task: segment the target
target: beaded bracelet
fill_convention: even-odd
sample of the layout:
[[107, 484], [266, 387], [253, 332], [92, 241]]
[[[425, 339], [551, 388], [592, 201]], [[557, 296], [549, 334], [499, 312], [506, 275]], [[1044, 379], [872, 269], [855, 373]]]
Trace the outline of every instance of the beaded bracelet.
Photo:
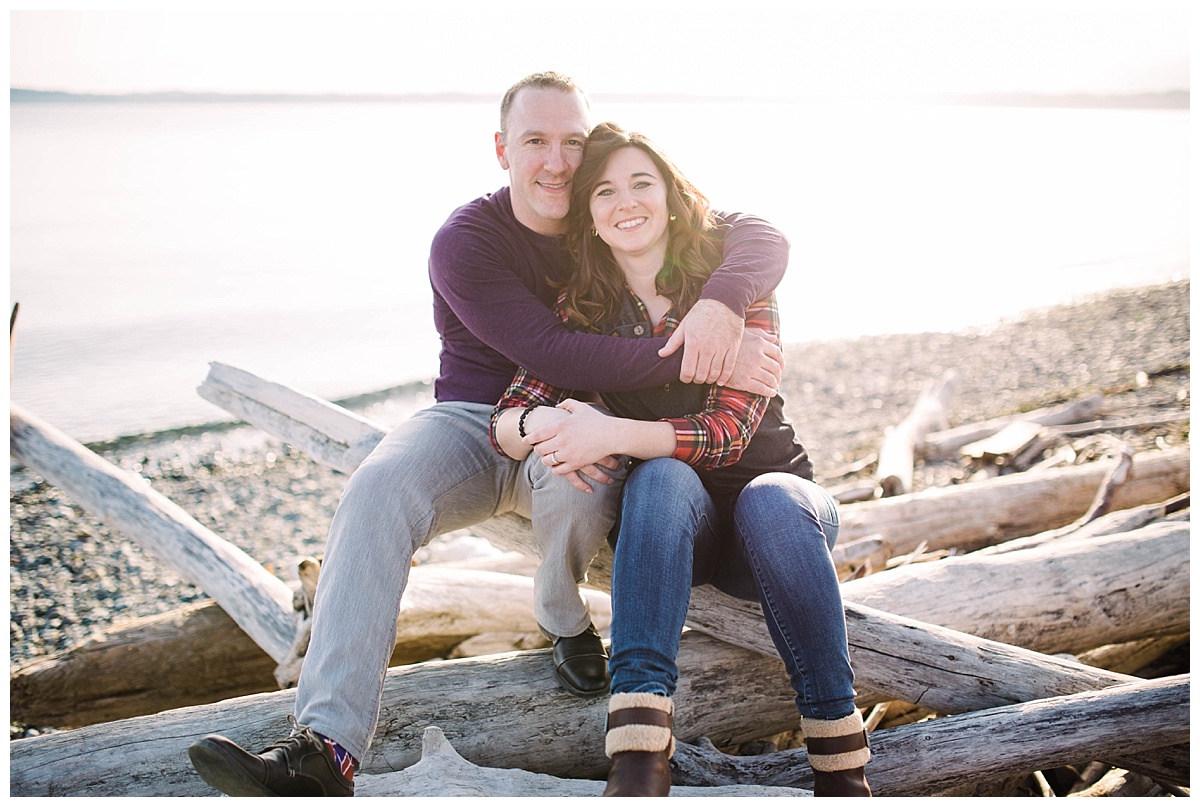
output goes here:
[[526, 438], [525, 423], [526, 419], [529, 414], [541, 404], [534, 404], [525, 408], [522, 414], [520, 415], [518, 423], [518, 431], [521, 438]]

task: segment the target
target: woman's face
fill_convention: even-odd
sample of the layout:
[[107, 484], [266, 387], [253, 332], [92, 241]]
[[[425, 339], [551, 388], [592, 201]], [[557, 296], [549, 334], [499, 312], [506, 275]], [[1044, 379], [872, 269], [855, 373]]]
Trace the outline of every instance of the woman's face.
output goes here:
[[598, 236], [608, 244], [617, 258], [657, 252], [665, 256], [668, 240], [668, 225], [667, 184], [652, 159], [638, 147], [623, 147], [611, 155], [590, 197], [590, 210]]

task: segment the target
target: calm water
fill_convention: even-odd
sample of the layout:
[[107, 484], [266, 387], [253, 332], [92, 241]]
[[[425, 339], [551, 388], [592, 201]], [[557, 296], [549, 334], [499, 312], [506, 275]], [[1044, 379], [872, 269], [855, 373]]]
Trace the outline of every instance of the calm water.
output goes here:
[[[505, 183], [491, 146], [494, 105], [302, 104], [11, 104], [11, 300], [19, 302], [12, 398], [26, 408], [83, 441], [226, 417], [194, 392], [212, 361], [222, 361], [331, 399], [434, 376], [437, 349], [425, 265], [429, 238], [453, 207]], [[599, 104], [595, 116], [643, 130], [659, 141], [719, 208], [759, 212], [792, 239], [792, 261], [781, 294], [786, 340], [796, 342], [890, 332], [963, 329], [1114, 286], [1160, 282], [1189, 275], [1187, 112], [841, 105]]]

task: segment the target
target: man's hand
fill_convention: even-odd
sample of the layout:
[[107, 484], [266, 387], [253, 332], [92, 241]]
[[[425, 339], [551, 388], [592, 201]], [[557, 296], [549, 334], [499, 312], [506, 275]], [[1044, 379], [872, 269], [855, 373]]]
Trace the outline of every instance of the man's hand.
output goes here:
[[778, 394], [784, 366], [784, 355], [781, 348], [769, 333], [754, 328], [744, 330], [732, 377], [725, 386], [735, 389], [771, 398]]
[[684, 349], [680, 378], [682, 383], [691, 383], [728, 385], [737, 368], [737, 360], [744, 330], [744, 319], [720, 302], [708, 299], [700, 299], [681, 322], [659, 354], [662, 358], [671, 355], [682, 345]]

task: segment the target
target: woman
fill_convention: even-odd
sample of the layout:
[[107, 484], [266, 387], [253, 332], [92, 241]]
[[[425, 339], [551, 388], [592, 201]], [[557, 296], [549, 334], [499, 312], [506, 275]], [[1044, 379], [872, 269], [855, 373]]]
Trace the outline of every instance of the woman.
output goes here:
[[[624, 455], [637, 462], [625, 485], [613, 566], [611, 685], [606, 751], [613, 761], [604, 795], [668, 795], [677, 652], [692, 586], [710, 582], [733, 596], [761, 601], [769, 631], [789, 671], [819, 795], [870, 795], [863, 768], [869, 757], [861, 715], [855, 707], [841, 598], [830, 553], [839, 525], [833, 499], [811, 480], [812, 466], [783, 414], [783, 402], [713, 386], [674, 384], [658, 389], [603, 395], [602, 404], [612, 415], [578, 399], [573, 391], [552, 388], [521, 371], [493, 414], [493, 441], [501, 452], [518, 460], [534, 449], [557, 473], [571, 475], [609, 455]], [[573, 327], [637, 338], [668, 335], [696, 300], [705, 279], [720, 260], [722, 237], [706, 200], [648, 139], [607, 122], [592, 130], [573, 183], [568, 236], [580, 267], [559, 299], [559, 312]], [[745, 311], [746, 325], [779, 334], [773, 296]]]

